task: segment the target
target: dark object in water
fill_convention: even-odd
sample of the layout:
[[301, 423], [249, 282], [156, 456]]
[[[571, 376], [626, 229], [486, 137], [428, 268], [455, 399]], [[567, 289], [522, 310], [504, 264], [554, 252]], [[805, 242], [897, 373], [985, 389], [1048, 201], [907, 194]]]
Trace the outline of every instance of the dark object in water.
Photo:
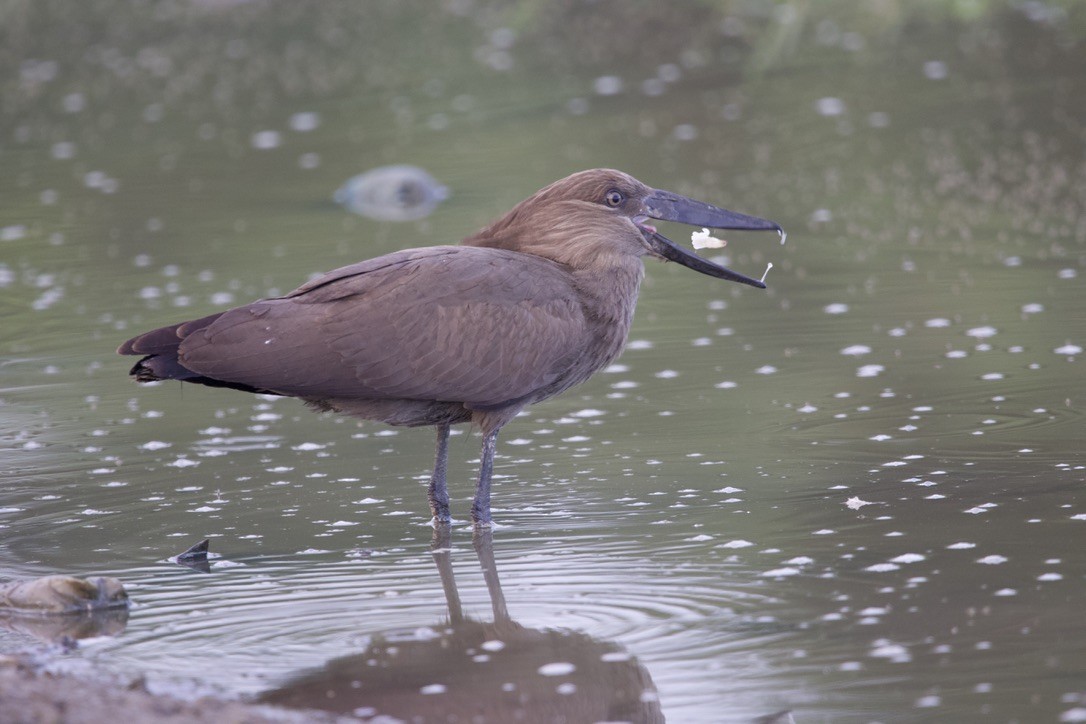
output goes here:
[[448, 190], [423, 169], [408, 165], [392, 165], [377, 168], [353, 177], [344, 183], [334, 194], [335, 201], [351, 212], [381, 221], [409, 221], [423, 218], [431, 214], [441, 202], [448, 198]]
[[127, 594], [121, 581], [115, 578], [103, 577], [88, 579], [62, 575], [51, 575], [29, 580], [11, 581], [0, 584], [0, 612], [35, 614], [71, 614], [115, 608], [127, 608], [129, 603]]
[[206, 573], [210, 571], [210, 564], [208, 560], [209, 544], [209, 539], [204, 539], [178, 555], [173, 560], [178, 564]]
[[184, 562], [202, 560], [206, 560], [209, 548], [209, 539], [204, 539], [186, 550], [177, 556], [178, 562]]
[[469, 422], [483, 432], [480, 473], [471, 513], [477, 526], [491, 523], [490, 484], [498, 431], [528, 405], [550, 398], [586, 380], [620, 355], [630, 327], [647, 256], [677, 262], [703, 274], [764, 289], [764, 283], [708, 261], [677, 246], [646, 223], [649, 218], [688, 223], [699, 227], [778, 231], [779, 224], [648, 187], [625, 173], [604, 168], [576, 173], [541, 190], [459, 245], [409, 249], [334, 270], [288, 294], [147, 332], [120, 345], [119, 354], [143, 355], [130, 372], [140, 383], [171, 379], [245, 391], [297, 397], [312, 407], [402, 426], [436, 426], [438, 439], [435, 465], [429, 488], [430, 509], [438, 522], [450, 521], [446, 475], [449, 426]]

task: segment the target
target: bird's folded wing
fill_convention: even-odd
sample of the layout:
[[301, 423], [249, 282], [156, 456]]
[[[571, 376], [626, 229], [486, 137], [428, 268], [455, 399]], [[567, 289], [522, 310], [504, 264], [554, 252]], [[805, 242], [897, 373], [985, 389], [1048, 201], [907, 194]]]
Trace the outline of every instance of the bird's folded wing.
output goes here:
[[480, 408], [517, 400], [547, 387], [566, 373], [588, 343], [585, 317], [567, 275], [558, 264], [528, 255], [470, 247], [436, 247], [402, 252], [340, 269], [314, 280], [283, 298], [264, 300], [225, 312], [209, 325], [186, 336], [179, 349], [183, 366], [206, 376], [306, 398], [393, 398], [463, 402]]

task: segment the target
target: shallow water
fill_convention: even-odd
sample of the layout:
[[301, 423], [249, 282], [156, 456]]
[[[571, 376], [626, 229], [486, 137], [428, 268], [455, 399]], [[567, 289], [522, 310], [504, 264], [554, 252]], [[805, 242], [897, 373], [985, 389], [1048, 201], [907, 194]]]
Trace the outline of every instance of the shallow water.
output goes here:
[[[13, 3], [3, 20], [0, 205], [0, 576], [118, 575], [135, 603], [123, 634], [87, 639], [70, 654], [20, 628], [0, 632], [0, 650], [39, 647], [54, 667], [145, 674], [153, 690], [274, 698], [345, 669], [361, 683], [377, 667], [409, 689], [396, 703], [423, 717], [523, 694], [549, 715], [598, 721], [585, 702], [629, 686], [642, 706], [626, 718], [737, 722], [791, 708], [797, 721], [1086, 721], [1086, 638], [1082, 634], [1086, 527], [1083, 368], [1086, 236], [1081, 10], [1047, 7], [869, 5], [689, 7], [659, 17], [568, 8], [554, 15], [525, 2], [516, 13], [466, 4], [340, 5], [204, 3], [153, 5], [117, 16], [110, 3], [87, 3], [59, 18], [37, 3]], [[433, 542], [425, 496], [433, 435], [311, 414], [296, 402], [179, 385], [135, 387], [114, 348], [134, 332], [293, 288], [310, 274], [399, 248], [456, 241], [550, 180], [590, 166], [619, 166], [650, 184], [780, 221], [790, 233], [785, 247], [763, 234], [727, 234], [730, 265], [754, 276], [773, 261], [765, 293], [650, 262], [629, 347], [618, 364], [562, 397], [534, 407], [502, 432], [495, 475], [493, 565], [462, 519], [447, 542]], [[449, 195], [426, 219], [396, 225], [349, 215], [331, 197], [348, 177], [393, 162], [424, 167]], [[467, 517], [479, 439], [465, 430], [451, 440], [453, 516]], [[167, 560], [205, 536], [216, 556], [205, 574]], [[431, 648], [446, 632], [454, 654], [450, 659]], [[664, 230], [682, 242], [691, 229]]]

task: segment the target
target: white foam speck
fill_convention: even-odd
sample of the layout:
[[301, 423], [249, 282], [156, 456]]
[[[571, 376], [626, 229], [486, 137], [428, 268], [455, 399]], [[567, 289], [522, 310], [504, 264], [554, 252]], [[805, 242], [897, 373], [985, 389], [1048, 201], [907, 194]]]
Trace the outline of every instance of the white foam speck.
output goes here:
[[991, 326], [982, 326], [969, 329], [966, 333], [966, 335], [979, 339], [987, 338], [995, 335], [998, 331], [997, 329]]
[[567, 662], [554, 662], [542, 665], [537, 671], [540, 675], [547, 676], [564, 676], [573, 673], [576, 669], [574, 664]]
[[781, 567], [783, 568], [772, 569], [761, 573], [760, 576], [765, 577], [772, 577], [777, 578], [797, 575], [801, 572], [798, 568], [792, 567]]
[[845, 111], [845, 104], [840, 98], [832, 97], [822, 97], [815, 102], [815, 108], [818, 114], [825, 117], [832, 117], [842, 115]]

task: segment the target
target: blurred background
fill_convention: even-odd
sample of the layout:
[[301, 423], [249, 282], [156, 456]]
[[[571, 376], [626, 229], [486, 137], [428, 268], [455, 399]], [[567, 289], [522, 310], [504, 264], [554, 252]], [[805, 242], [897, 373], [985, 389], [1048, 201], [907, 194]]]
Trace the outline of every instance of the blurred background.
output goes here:
[[[42, 633], [11, 625], [0, 631], [0, 651], [40, 647], [54, 667], [145, 675], [152, 689], [250, 698], [323, 671], [331, 658], [372, 654], [385, 641], [420, 647], [456, 620], [432, 547], [425, 488], [432, 459], [432, 435], [308, 413], [298, 402], [174, 384], [137, 389], [115, 347], [137, 332], [294, 289], [313, 274], [402, 248], [457, 242], [547, 183], [587, 167], [620, 167], [648, 184], [782, 223], [789, 243], [756, 234], [728, 233], [722, 261], [755, 277], [772, 261], [765, 292], [649, 262], [629, 347], [618, 363], [580, 388], [535, 407], [504, 430], [495, 472], [493, 555], [510, 617], [523, 629], [566, 636], [524, 671], [537, 719], [598, 720], [573, 693], [615, 688], [612, 679], [560, 650], [565, 643], [604, 661], [633, 661], [641, 708], [625, 717], [690, 722], [746, 721], [787, 708], [798, 721], [1086, 721], [1086, 642], [1080, 627], [1086, 572], [1083, 346], [1086, 341], [1086, 6], [1073, 2], [954, 0], [587, 2], [177, 0], [160, 2], [2, 0], [0, 12], [0, 577], [116, 574], [136, 603], [124, 631], [60, 654]], [[398, 705], [398, 717], [455, 712], [454, 695], [468, 693], [473, 707], [510, 693], [494, 650], [451, 638], [460, 659], [437, 658]], [[467, 619], [501, 619], [464, 523], [445, 545]], [[479, 442], [466, 428], [451, 443], [453, 515], [467, 520]], [[206, 536], [219, 556], [204, 574], [166, 560]], [[348, 709], [364, 719], [393, 712], [362, 703]], [[455, 678], [464, 665], [491, 676]], [[663, 230], [682, 243], [691, 228]]]

